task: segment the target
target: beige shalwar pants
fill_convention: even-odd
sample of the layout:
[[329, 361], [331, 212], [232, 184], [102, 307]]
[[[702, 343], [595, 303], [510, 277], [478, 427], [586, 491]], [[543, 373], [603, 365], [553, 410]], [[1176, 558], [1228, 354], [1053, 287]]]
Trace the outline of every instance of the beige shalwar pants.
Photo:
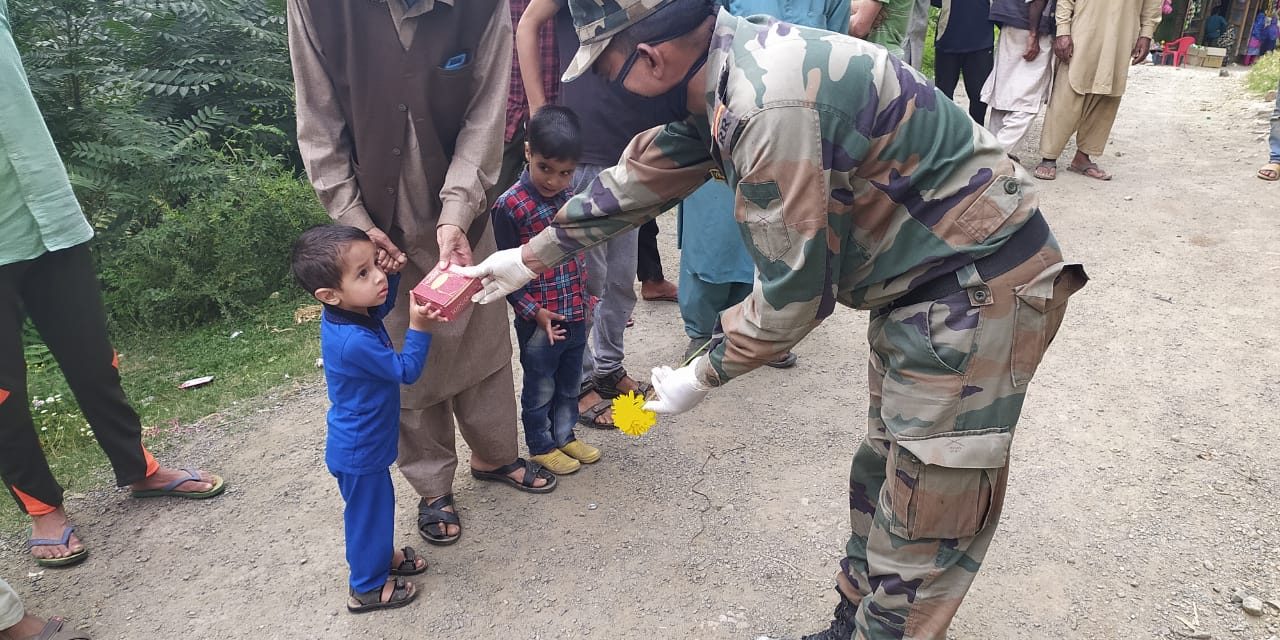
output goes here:
[[455, 449], [455, 424], [474, 453], [489, 466], [505, 465], [516, 460], [518, 453], [516, 424], [517, 420], [512, 365], [508, 363], [483, 381], [425, 409], [401, 409], [398, 465], [401, 472], [419, 495], [426, 497], [441, 496], [452, 492], [453, 480], [458, 461]]
[[1041, 139], [1041, 156], [1047, 159], [1058, 159], [1071, 136], [1075, 134], [1077, 146], [1080, 152], [1090, 156], [1102, 155], [1116, 118], [1122, 96], [1077, 93], [1071, 86], [1066, 68], [1062, 64], [1055, 75]]
[[18, 595], [8, 583], [0, 578], [0, 632], [16, 625], [24, 618], [25, 612], [21, 601]]

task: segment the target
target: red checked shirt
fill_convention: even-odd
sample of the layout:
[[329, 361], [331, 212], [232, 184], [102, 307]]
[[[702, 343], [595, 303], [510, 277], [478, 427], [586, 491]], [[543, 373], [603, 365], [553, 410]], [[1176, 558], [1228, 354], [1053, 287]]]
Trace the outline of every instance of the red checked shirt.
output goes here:
[[[554, 104], [558, 96], [559, 84], [558, 78], [559, 64], [558, 50], [554, 34], [554, 20], [549, 20], [538, 28], [538, 46], [542, 72], [542, 84], [547, 104]], [[529, 116], [526, 92], [521, 77], [518, 55], [514, 50], [514, 41], [506, 113], [506, 125], [503, 142], [511, 142], [522, 122]], [[530, 0], [509, 0], [511, 17], [514, 31]]]
[[[551, 199], [543, 197], [531, 182], [527, 168], [521, 175], [519, 181], [497, 199], [491, 212], [497, 246], [501, 249], [520, 247], [550, 224], [558, 211], [573, 194], [567, 189]], [[508, 300], [521, 318], [532, 321], [541, 307], [554, 313], [564, 316], [566, 322], [584, 321], [588, 312], [588, 295], [583, 285], [586, 269], [580, 256], [575, 255], [572, 259], [543, 273], [523, 288], [509, 295]]]

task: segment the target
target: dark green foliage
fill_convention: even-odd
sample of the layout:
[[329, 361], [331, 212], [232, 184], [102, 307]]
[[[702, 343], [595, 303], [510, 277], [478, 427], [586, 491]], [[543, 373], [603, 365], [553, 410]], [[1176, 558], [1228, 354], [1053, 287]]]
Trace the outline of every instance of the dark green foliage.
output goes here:
[[282, 0], [25, 0], [9, 3], [14, 30], [34, 92], [90, 220], [110, 241], [156, 223], [164, 207], [179, 205], [210, 184], [225, 178], [217, 155], [255, 147], [275, 156], [292, 157], [293, 118], [292, 89]]
[[277, 291], [288, 297], [300, 296], [289, 275], [288, 258], [292, 242], [305, 228], [328, 221], [311, 187], [274, 160], [258, 160], [225, 166], [226, 179], [217, 187], [195, 196], [181, 208], [164, 208], [160, 222], [98, 254], [108, 312], [115, 325], [161, 328], [194, 326], [219, 318], [245, 317]]

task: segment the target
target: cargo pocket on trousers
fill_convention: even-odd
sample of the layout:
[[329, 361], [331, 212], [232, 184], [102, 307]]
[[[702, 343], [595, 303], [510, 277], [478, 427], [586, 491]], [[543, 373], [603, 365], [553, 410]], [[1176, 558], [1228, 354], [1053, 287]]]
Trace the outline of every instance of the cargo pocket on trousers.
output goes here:
[[1024, 386], [1032, 379], [1045, 352], [1055, 336], [1065, 314], [1068, 298], [1086, 285], [1088, 278], [1081, 264], [1069, 264], [1059, 262], [1047, 268], [1026, 284], [1015, 288], [1016, 301], [1015, 318], [1010, 365], [1012, 385]]
[[756, 251], [769, 261], [778, 261], [791, 250], [791, 243], [785, 220], [782, 196], [778, 184], [774, 181], [756, 183], [740, 182], [737, 187], [737, 203], [736, 212], [741, 216], [740, 220], [746, 227], [752, 244]]
[[891, 509], [889, 529], [896, 536], [910, 540], [935, 539], [960, 539], [974, 536], [988, 526], [993, 510], [993, 499], [997, 494], [998, 483], [1002, 482], [1003, 455], [993, 457], [990, 462], [1002, 461], [989, 467], [967, 468], [928, 464], [895, 442], [891, 447], [888, 478]]

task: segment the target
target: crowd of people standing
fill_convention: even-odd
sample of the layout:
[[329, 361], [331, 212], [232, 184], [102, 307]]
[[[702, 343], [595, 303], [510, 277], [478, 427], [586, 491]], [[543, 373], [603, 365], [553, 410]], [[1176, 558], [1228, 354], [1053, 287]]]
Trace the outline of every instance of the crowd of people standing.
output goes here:
[[[936, 0], [935, 79], [944, 101], [920, 73], [930, 12], [925, 0], [472, 0], [394, 0], [344, 3], [288, 0], [289, 47], [297, 89], [298, 145], [309, 178], [334, 223], [300, 237], [291, 260], [299, 282], [326, 307], [321, 330], [331, 402], [326, 461], [344, 499], [351, 612], [404, 606], [418, 595], [408, 577], [428, 570], [420, 552], [394, 544], [395, 501], [388, 468], [393, 461], [418, 495], [414, 529], [429, 545], [452, 545], [464, 533], [455, 498], [456, 432], [469, 444], [471, 475], [534, 494], [548, 494], [567, 475], [608, 456], [576, 434], [575, 427], [612, 429], [611, 399], [636, 392], [659, 414], [686, 412], [713, 389], [760, 366], [794, 367], [792, 347], [839, 304], [872, 311], [871, 418], [850, 472], [851, 537], [835, 583], [841, 598], [830, 628], [809, 638], [943, 638], [994, 533], [1007, 480], [1007, 452], [1027, 384], [1065, 315], [1067, 298], [1088, 280], [1080, 266], [1064, 262], [1017, 157], [1033, 121], [1048, 101], [1035, 178], [1056, 179], [1056, 160], [1074, 134], [1078, 149], [1068, 169], [1099, 181], [1112, 177], [1098, 165], [1124, 91], [1127, 66], [1145, 59], [1159, 15], [1159, 0]], [[85, 243], [92, 237], [28, 89], [0, 107], [0, 145], [24, 145], [23, 162], [0, 167], [0, 207], [1, 338], [12, 356], [24, 314], [30, 315], [56, 355], [123, 485], [137, 497], [211, 498], [226, 487], [216, 474], [163, 468], [142, 446], [138, 421], [123, 396]], [[31, 555], [42, 566], [70, 566], [86, 558], [34, 436], [21, 366], [0, 368], [0, 473], [19, 506], [32, 517]], [[627, 372], [625, 335], [638, 300], [678, 303], [688, 340], [682, 366], [656, 369], [649, 383]], [[485, 282], [478, 300], [510, 303], [524, 382], [516, 397], [508, 312], [502, 303], [474, 305], [453, 318], [406, 297], [397, 285], [456, 268]], [[0, 582], [0, 635], [79, 639], [59, 621], [30, 617]], [[824, 77], [810, 90], [758, 79], [760, 69], [805, 78], [804, 52], [871, 66], [845, 78]], [[667, 280], [657, 249], [657, 214], [678, 205], [679, 286]], [[26, 87], [0, 0], [0, 84]], [[913, 148], [921, 165], [904, 169], [866, 146], [870, 137], [940, 146]], [[861, 108], [898, 119], [857, 124], [831, 115]], [[962, 78], [970, 102], [966, 112], [949, 101]], [[917, 170], [931, 182], [930, 195], [910, 181]], [[902, 101], [937, 115], [911, 117]], [[84, 295], [42, 296], [51, 287]], [[519, 455], [520, 422], [529, 456]]]

